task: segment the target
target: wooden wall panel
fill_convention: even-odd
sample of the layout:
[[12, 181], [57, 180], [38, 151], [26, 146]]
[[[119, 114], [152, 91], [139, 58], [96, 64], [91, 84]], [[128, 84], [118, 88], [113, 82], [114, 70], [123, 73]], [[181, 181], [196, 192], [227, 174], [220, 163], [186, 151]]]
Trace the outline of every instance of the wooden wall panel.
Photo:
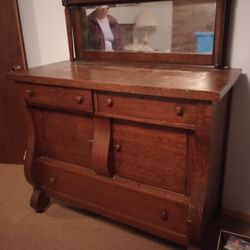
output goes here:
[[173, 9], [172, 48], [172, 52], [195, 52], [196, 50], [195, 32], [214, 31], [215, 22], [216, 4], [216, 0], [212, 0], [204, 2], [204, 0], [174, 0], [173, 3]]

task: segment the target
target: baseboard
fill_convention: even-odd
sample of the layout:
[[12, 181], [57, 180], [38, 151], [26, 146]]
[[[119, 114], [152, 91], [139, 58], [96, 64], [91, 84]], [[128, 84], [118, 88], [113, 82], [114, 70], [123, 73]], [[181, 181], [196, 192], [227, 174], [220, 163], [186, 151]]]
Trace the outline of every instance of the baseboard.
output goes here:
[[224, 208], [222, 210], [222, 214], [230, 217], [234, 219], [236, 219], [246, 223], [250, 224], [250, 214], [243, 213], [236, 211]]

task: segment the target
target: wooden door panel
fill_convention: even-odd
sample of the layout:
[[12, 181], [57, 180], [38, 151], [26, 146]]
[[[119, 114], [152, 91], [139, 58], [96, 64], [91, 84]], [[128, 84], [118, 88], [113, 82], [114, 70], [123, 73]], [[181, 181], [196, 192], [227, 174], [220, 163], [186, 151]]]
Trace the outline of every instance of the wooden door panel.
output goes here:
[[112, 126], [112, 141], [114, 149], [114, 165], [116, 175], [130, 179], [147, 184], [157, 186], [178, 193], [184, 194], [186, 190], [185, 184], [186, 180], [187, 154], [187, 132], [184, 130], [171, 129], [163, 127], [137, 124], [136, 123], [122, 122], [115, 121]]
[[26, 63], [23, 43], [20, 25], [17, 2], [16, 0], [11, 0], [7, 1], [4, 1], [4, 6], [1, 6], [0, 11], [0, 46], [1, 50], [0, 65], [0, 162], [11, 163], [22, 163], [23, 154], [25, 149], [25, 141], [26, 133], [21, 111], [17, 103], [17, 97], [14, 86], [13, 81], [7, 80], [6, 75], [11, 69], [12, 65], [19, 65], [23, 68], [26, 68]]
[[78, 115], [65, 112], [55, 112], [49, 111], [42, 109], [33, 109], [34, 118], [36, 126], [38, 130], [39, 150], [41, 156], [43, 156], [89, 168], [91, 168], [90, 157], [91, 159], [91, 140], [93, 137], [93, 124], [92, 117], [84, 114]]

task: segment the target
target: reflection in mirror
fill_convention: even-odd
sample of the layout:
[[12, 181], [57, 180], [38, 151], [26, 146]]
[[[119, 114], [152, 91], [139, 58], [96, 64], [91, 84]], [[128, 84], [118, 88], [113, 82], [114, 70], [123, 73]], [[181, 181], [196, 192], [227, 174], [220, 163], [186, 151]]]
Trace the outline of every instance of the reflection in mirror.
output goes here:
[[111, 5], [94, 6], [83, 8], [83, 15], [84, 45], [84, 50], [120, 51], [174, 53], [202, 53], [211, 54], [213, 50], [216, 4], [216, 0], [174, 0], [172, 1], [166, 1]]

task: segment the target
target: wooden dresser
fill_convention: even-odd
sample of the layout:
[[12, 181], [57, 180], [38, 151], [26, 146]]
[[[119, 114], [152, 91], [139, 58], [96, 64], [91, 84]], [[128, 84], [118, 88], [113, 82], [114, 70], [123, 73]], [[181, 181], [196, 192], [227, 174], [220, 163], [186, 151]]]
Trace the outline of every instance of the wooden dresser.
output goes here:
[[[174, 64], [147, 62], [140, 62], [142, 57], [141, 53], [137, 62], [130, 62], [130, 55], [124, 60], [105, 60], [104, 52], [98, 54], [101, 60], [78, 60], [66, 61], [25, 70], [18, 70], [9, 74], [9, 78], [15, 80], [20, 102], [26, 116], [28, 131], [28, 139], [25, 163], [25, 175], [28, 182], [33, 186], [34, 190], [31, 200], [31, 205], [38, 213], [46, 210], [51, 197], [63, 201], [75, 207], [86, 209], [188, 247], [190, 249], [201, 249], [205, 230], [214, 213], [220, 206], [230, 102], [230, 93], [240, 74], [240, 70], [216, 68], [212, 66], [201, 66]], [[67, 16], [72, 6], [76, 1], [64, 1]], [[200, 61], [209, 57], [205, 54], [198, 57], [191, 55], [189, 60]], [[219, 62], [221, 56], [211, 55], [210, 59], [214, 62]], [[178, 56], [173, 55], [174, 60], [178, 60]], [[146, 59], [153, 56], [144, 55]]]

